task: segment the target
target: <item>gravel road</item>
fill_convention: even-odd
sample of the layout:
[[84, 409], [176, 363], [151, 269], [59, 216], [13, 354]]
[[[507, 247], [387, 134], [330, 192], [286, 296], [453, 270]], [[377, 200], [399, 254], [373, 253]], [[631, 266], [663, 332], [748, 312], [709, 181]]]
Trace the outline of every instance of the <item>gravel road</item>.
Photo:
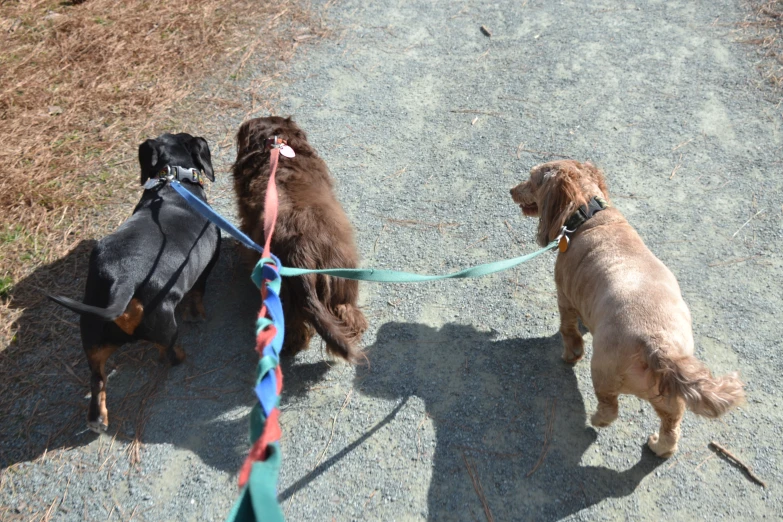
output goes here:
[[[783, 211], [781, 111], [772, 94], [759, 87], [751, 48], [740, 44], [735, 24], [747, 13], [733, 0], [618, 2], [497, 1], [476, 5], [446, 1], [370, 2], [344, 0], [328, 9], [335, 36], [297, 55], [280, 90], [278, 113], [294, 115], [329, 165], [338, 183], [338, 195], [355, 226], [364, 266], [438, 273], [534, 251], [535, 221], [523, 218], [507, 193], [536, 164], [562, 156], [594, 162], [606, 171], [612, 198], [656, 255], [676, 274], [693, 314], [697, 353], [717, 374], [738, 369], [747, 383], [748, 404], [716, 422], [686, 414], [679, 454], [664, 462], [643, 446], [658, 420], [648, 403], [622, 396], [619, 419], [608, 429], [595, 431], [587, 420], [596, 407], [587, 360], [572, 368], [561, 362], [552, 254], [510, 271], [477, 280], [407, 285], [362, 284], [362, 302], [372, 327], [364, 337], [370, 364], [356, 369], [328, 359], [317, 339], [310, 350], [284, 362], [283, 459], [279, 495], [288, 520], [743, 520], [780, 519], [783, 513], [782, 380], [780, 328]], [[236, 496], [235, 475], [247, 449], [247, 422], [256, 357], [252, 349], [257, 296], [228, 241], [218, 269], [207, 289], [208, 323], [187, 328], [183, 340], [189, 362], [162, 374], [151, 353], [138, 350], [117, 357], [109, 388], [109, 408], [119, 408], [126, 397], [144, 396], [149, 415], [134, 423], [118, 420], [103, 437], [84, 433], [46, 453], [24, 451], [24, 444], [4, 439], [6, 453], [25, 457], [4, 463], [0, 494], [1, 520], [26, 520], [48, 514], [55, 520], [222, 520]], [[229, 173], [234, 149], [214, 145], [219, 179], [210, 196], [219, 211], [235, 213]], [[769, 483], [766, 489], [749, 481], [742, 471], [707, 448], [713, 439], [732, 450]], [[216, 144], [241, 121], [218, 113], [199, 132]], [[69, 404], [81, 401], [87, 386], [61, 398]], [[142, 428], [140, 449], [128, 440]], [[77, 358], [78, 344], [61, 350]], [[46, 430], [33, 430], [33, 437], [46, 439]], [[86, 364], [74, 368], [86, 380]]]

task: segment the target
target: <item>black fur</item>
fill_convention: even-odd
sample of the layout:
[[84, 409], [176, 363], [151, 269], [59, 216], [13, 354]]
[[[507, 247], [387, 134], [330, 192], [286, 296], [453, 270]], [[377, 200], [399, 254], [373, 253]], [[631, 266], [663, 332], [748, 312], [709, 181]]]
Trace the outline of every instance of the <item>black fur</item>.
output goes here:
[[[93, 375], [93, 395], [88, 420], [93, 429], [100, 422], [96, 393], [105, 389], [105, 377], [98, 352], [109, 346], [117, 347], [134, 340], [144, 339], [163, 347], [172, 363], [180, 362], [173, 349], [179, 332], [174, 310], [186, 294], [191, 291], [200, 298], [203, 294], [207, 278], [218, 259], [220, 236], [219, 229], [191, 209], [184, 199], [168, 183], [156, 189], [145, 190], [131, 217], [113, 233], [99, 241], [92, 251], [83, 303], [66, 298], [50, 296], [52, 300], [80, 314], [81, 337]], [[139, 151], [142, 184], [169, 165], [202, 170], [213, 181], [214, 176], [209, 149], [205, 139], [183, 134], [167, 134], [140, 144]], [[121, 316], [134, 298], [141, 303], [144, 312], [141, 321], [132, 333], [127, 333], [114, 321]], [[184, 181], [183, 186], [206, 202], [203, 186]]]

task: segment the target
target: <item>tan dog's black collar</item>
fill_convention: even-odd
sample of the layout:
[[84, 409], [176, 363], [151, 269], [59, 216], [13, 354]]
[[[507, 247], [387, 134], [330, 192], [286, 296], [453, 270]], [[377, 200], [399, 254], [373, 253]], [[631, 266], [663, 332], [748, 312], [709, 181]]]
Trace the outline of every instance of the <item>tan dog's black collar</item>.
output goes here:
[[597, 213], [609, 207], [609, 205], [601, 196], [595, 196], [589, 200], [588, 205], [583, 205], [579, 207], [575, 213], [571, 215], [569, 219], [565, 222], [565, 226], [568, 231], [572, 232], [574, 231]]
[[595, 196], [589, 200], [588, 204], [580, 206], [575, 213], [571, 215], [562, 228], [559, 234], [555, 239], [558, 244], [558, 248], [561, 253], [567, 250], [570, 242], [569, 235], [573, 233], [582, 225], [591, 218], [598, 212], [602, 211], [610, 206], [604, 199], [599, 196]]

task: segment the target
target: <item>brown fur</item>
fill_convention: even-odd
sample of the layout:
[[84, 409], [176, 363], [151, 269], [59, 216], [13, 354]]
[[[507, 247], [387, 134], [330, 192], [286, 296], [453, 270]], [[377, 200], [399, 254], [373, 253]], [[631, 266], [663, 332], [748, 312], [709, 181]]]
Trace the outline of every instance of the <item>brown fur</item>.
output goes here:
[[[718, 417], [744, 399], [743, 385], [734, 373], [718, 378], [713, 377], [707, 367], [693, 356], [694, 346], [690, 313], [674, 276], [646, 247], [639, 236], [616, 208], [611, 207], [596, 214], [573, 233], [568, 249], [558, 254], [555, 271], [565, 362], [574, 363], [584, 356], [583, 341], [577, 322], [580, 318], [593, 336], [592, 380], [599, 405], [591, 423], [599, 427], [608, 426], [617, 416], [619, 394], [632, 394], [649, 401], [661, 419], [661, 429], [648, 438], [648, 445], [659, 456], [668, 457], [676, 452], [680, 431], [680, 423], [686, 406], [697, 414], [712, 418]], [[527, 216], [539, 216], [537, 241], [545, 246], [558, 235], [563, 225], [574, 211], [595, 195], [609, 201], [607, 186], [600, 170], [588, 163], [566, 160], [553, 162], [533, 167], [528, 180], [511, 189], [511, 196]]]
[[[260, 245], [264, 242], [264, 203], [269, 173], [269, 152], [265, 150], [265, 140], [275, 135], [283, 139], [295, 152], [295, 158], [280, 157], [276, 178], [279, 197], [279, 211], [271, 249], [285, 266], [314, 269], [323, 268], [357, 268], [359, 260], [351, 225], [334, 195], [333, 182], [326, 165], [307, 141], [306, 134], [289, 118], [268, 117], [252, 119], [242, 124], [237, 135], [237, 159], [233, 167], [234, 185], [236, 191], [242, 230]], [[281, 294], [286, 324], [284, 349], [291, 355], [307, 347], [314, 329], [326, 341], [327, 351], [354, 363], [361, 354], [358, 344], [368, 324], [358, 305], [358, 282], [319, 275], [308, 275], [284, 279]]]

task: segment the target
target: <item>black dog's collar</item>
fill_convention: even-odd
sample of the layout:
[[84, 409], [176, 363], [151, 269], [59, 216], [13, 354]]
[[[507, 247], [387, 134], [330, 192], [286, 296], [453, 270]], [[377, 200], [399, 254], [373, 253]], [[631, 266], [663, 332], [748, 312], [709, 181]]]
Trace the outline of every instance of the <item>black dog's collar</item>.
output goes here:
[[569, 234], [573, 233], [582, 225], [600, 211], [604, 210], [610, 206], [601, 196], [595, 196], [589, 200], [587, 205], [580, 206], [575, 213], [571, 215], [562, 228], [560, 233], [556, 239], [560, 252], [565, 252], [569, 244]]
[[199, 185], [203, 185], [202, 177], [197, 169], [193, 168], [186, 168], [179, 166], [167, 166], [159, 172], [158, 176], [149, 179], [144, 185], [145, 190], [154, 189], [165, 183], [173, 180], [184, 181], [188, 181]]

